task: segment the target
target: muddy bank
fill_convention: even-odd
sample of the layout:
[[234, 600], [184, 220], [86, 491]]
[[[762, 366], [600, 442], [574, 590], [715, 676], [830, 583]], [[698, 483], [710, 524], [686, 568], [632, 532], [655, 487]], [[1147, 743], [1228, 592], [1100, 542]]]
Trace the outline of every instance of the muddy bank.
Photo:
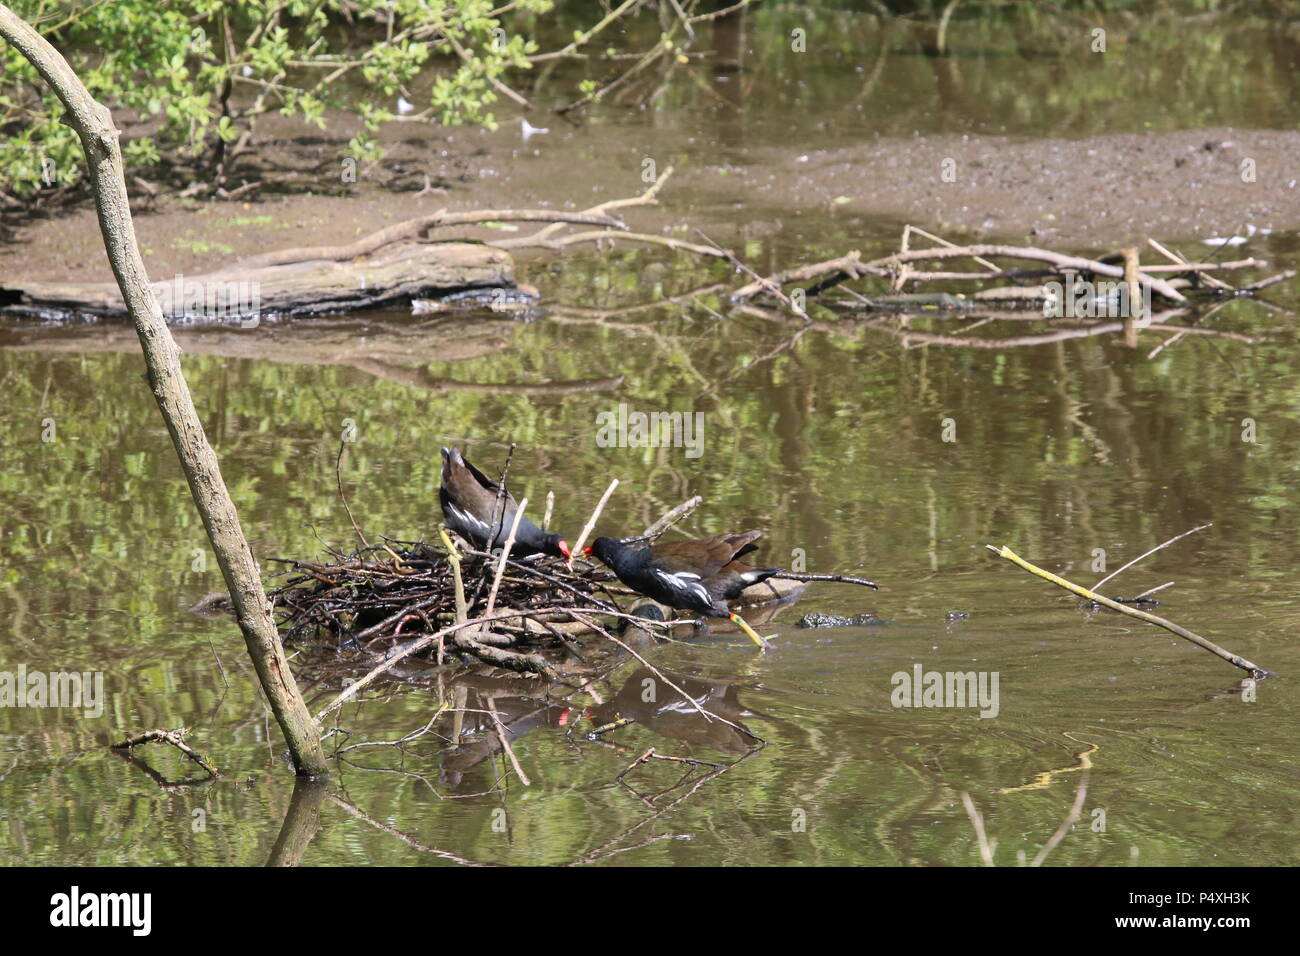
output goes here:
[[[431, 129], [392, 142], [390, 155], [353, 184], [339, 184], [335, 169], [348, 130], [343, 125], [331, 139], [286, 137], [262, 151], [250, 179], [266, 174], [265, 187], [239, 202], [179, 200], [164, 190], [152, 199], [132, 185], [140, 240], [153, 278], [219, 269], [270, 249], [346, 242], [416, 215], [506, 206], [576, 209], [643, 191], [642, 165], [647, 156], [678, 170], [657, 207], [637, 211], [638, 229], [681, 232], [683, 224], [706, 228], [720, 241], [785, 234], [794, 242], [834, 226], [869, 239], [900, 219], [946, 234], [1045, 245], [1067, 252], [1107, 249], [1151, 236], [1177, 243], [1230, 234], [1246, 226], [1281, 231], [1300, 229], [1300, 132], [1207, 129], [1158, 134], [1025, 140], [983, 136], [876, 139], [841, 148], [767, 147], [728, 150], [733, 161], [720, 163], [696, 141], [641, 129], [604, 126], [566, 128], [556, 121], [548, 133], [525, 142], [512, 124], [495, 132]], [[8, 239], [0, 248], [0, 275], [12, 281], [112, 281], [89, 203], [83, 207], [7, 222]], [[436, 237], [501, 238], [493, 229], [462, 228]], [[1242, 160], [1254, 160], [1257, 181], [1242, 182]], [[940, 178], [946, 160], [952, 160], [953, 183]]]
[[[1160, 134], [1103, 136], [1079, 140], [1049, 139], [1015, 141], [1005, 137], [965, 136], [873, 141], [849, 148], [801, 153], [791, 162], [790, 150], [761, 150], [739, 179], [745, 191], [773, 205], [817, 206], [866, 217], [892, 213], [931, 230], [1011, 237], [1063, 249], [1110, 248], [1150, 236], [1177, 242], [1230, 235], [1252, 225], [1259, 230], [1289, 231], [1300, 227], [1300, 132], [1219, 129]], [[1254, 182], [1243, 180], [1243, 170], [1253, 173]]]

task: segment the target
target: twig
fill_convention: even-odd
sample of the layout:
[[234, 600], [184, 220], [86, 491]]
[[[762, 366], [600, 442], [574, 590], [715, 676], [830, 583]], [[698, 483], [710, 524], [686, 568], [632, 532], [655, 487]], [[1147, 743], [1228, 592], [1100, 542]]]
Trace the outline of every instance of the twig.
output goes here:
[[878, 585], [871, 581], [853, 576], [837, 574], [810, 574], [782, 571], [770, 577], [774, 578], [808, 582], [813, 581], [828, 581], [855, 584], [868, 587], [875, 590], [879, 590]]
[[1162, 585], [1155, 587], [1143, 592], [1131, 600], [1135, 601], [1144, 599], [1152, 595], [1166, 589], [1176, 583], [1173, 580]]
[[648, 539], [660, 536], [679, 520], [700, 505], [703, 500], [701, 496], [695, 495], [667, 512], [645, 530], [639, 538]]
[[186, 744], [183, 739], [185, 728], [179, 728], [171, 731], [158, 729], [143, 732], [112, 745], [112, 750], [128, 750], [140, 745], [152, 742], [162, 742], [173, 746], [215, 778], [222, 775], [200, 755]]
[[[737, 300], [749, 298], [761, 291], [793, 282], [802, 281], [828, 274], [843, 276], [844, 280], [869, 275], [879, 278], [890, 278], [890, 272], [883, 268], [867, 268], [860, 262], [860, 251], [854, 250], [836, 258], [778, 272], [742, 287], [731, 294], [731, 298]], [[817, 290], [822, 291], [829, 286], [823, 283]]]
[[[432, 634], [425, 635], [410, 642], [386, 660], [377, 665], [361, 678], [349, 685], [328, 705], [314, 716], [317, 721], [321, 720], [398, 663], [413, 654], [435, 643], [440, 639], [468, 628], [476, 628], [503, 620], [528, 616], [537, 612], [530, 610], [500, 612], [491, 618], [481, 617], [457, 623]], [[399, 611], [394, 617], [400, 617], [411, 611], [411, 606]]]
[[1212, 526], [1212, 523], [1206, 523], [1176, 536], [1170, 539], [1127, 563], [1092, 586], [1094, 591], [1121, 573], [1152, 554], [1183, 538]]
[[[923, 237], [948, 248], [957, 248], [958, 245], [909, 223], [907, 227], [910, 232], [915, 232]], [[998, 271], [998, 266], [985, 258], [974, 256], [974, 260], [989, 269], [994, 271]]]
[[619, 484], [619, 480], [614, 478], [602, 496], [588, 521], [584, 527], [571, 551], [568, 561], [568, 569], [572, 569], [574, 557], [580, 554], [590, 533], [593, 529], [602, 511], [610, 497]]
[[440, 529], [440, 536], [448, 552], [448, 560], [452, 567], [453, 574], [456, 614], [455, 620], [459, 625], [467, 620], [467, 606], [462, 574], [461, 557], [458, 550], [452, 542], [445, 529]]
[[639, 4], [643, 0], [626, 0], [621, 5], [609, 13], [600, 21], [590, 28], [584, 31], [572, 41], [561, 49], [528, 57], [529, 61], [534, 64], [557, 58], [563, 58], [573, 54], [579, 46], [588, 42], [599, 33], [625, 13]]
[[506, 249], [533, 246], [556, 249], [587, 242], [598, 242], [603, 239], [609, 239], [657, 245], [676, 250], [720, 258], [728, 258], [725, 251], [669, 237], [623, 230], [604, 229], [571, 234], [554, 239], [548, 238], [526, 237], [487, 242], [487, 244]]
[[1297, 270], [1291, 269], [1278, 274], [1246, 286], [1239, 290], [1240, 293], [1253, 293], [1261, 290], [1283, 281], [1289, 280], [1297, 275]]
[[[916, 261], [965, 257], [998, 256], [1046, 262], [1061, 270], [1078, 270], [1120, 279], [1124, 273], [1121, 267], [1082, 257], [1067, 255], [1040, 248], [989, 244], [978, 244], [970, 246], [913, 250], [865, 263], [852, 262], [856, 275], [876, 275], [887, 279], [900, 264]], [[733, 299], [744, 299], [782, 283], [838, 269], [848, 272], [842, 263], [856, 254], [852, 253], [840, 259], [815, 264], [775, 275], [768, 279], [761, 278], [733, 292]], [[1142, 273], [1139, 281], [1166, 298], [1180, 302], [1186, 301], [1186, 297], [1167, 281]]]
[[494, 609], [499, 587], [505, 567], [514, 544], [518, 528], [526, 507], [528, 499], [524, 498], [518, 504], [510, 530], [498, 561], [492, 586], [488, 597], [484, 617], [491, 617]]
[[296, 248], [276, 251], [247, 258], [240, 263], [240, 268], [264, 267], [316, 260], [337, 261], [348, 260], [367, 254], [396, 241], [414, 238], [433, 228], [507, 221], [589, 224], [624, 230], [626, 225], [613, 217], [551, 210], [520, 210], [501, 209], [447, 214], [445, 210], [386, 227], [347, 245]]
[[[640, 196], [609, 200], [583, 210], [583, 215], [593, 216], [606, 214], [613, 209], [644, 205], [657, 205], [657, 195], [673, 174], [675, 168], [670, 165], [662, 171], [651, 186]], [[545, 245], [544, 240], [566, 227], [567, 223], [557, 222], [548, 225], [528, 236], [497, 240], [493, 243], [496, 247], [509, 249], [518, 246]]]
[[[655, 747], [650, 747], [630, 764], [614, 779], [620, 783], [631, 771], [653, 759], [689, 764], [693, 767], [702, 766], [710, 767], [715, 770], [723, 769], [726, 765], [712, 763], [694, 758], [658, 754]], [[662, 796], [662, 794], [655, 794], [655, 796]]]
[[[511, 442], [508, 449], [506, 459], [498, 479], [498, 486], [491, 517], [491, 535], [488, 541], [487, 550], [491, 551], [502, 529], [502, 524], [504, 520], [504, 504], [507, 493], [506, 482], [516, 446], [516, 442]], [[522, 508], [518, 509], [522, 513]]]
[[1153, 359], [1159, 355], [1161, 351], [1175, 344], [1187, 336], [1187, 330], [1181, 330], [1172, 337], [1160, 343], [1149, 352], [1146, 357], [1149, 360]]
[[1021, 558], [1005, 545], [998, 549], [991, 545], [985, 545], [989, 550], [1011, 561], [1031, 573], [1067, 590], [1119, 612], [1161, 627], [1209, 651], [1224, 660], [1248, 672], [1256, 679], [1263, 679], [1275, 675], [1271, 672], [1193, 632], [1163, 618], [1121, 604], [1037, 567]]
[[1233, 291], [1231, 286], [1204, 271], [1207, 266], [1211, 268], [1221, 268], [1215, 264], [1190, 264], [1186, 258], [1170, 250], [1149, 236], [1147, 242], [1151, 247], [1176, 263], [1200, 276], [1206, 283], [1215, 288], [1225, 291]]
[[702, 22], [712, 21], [718, 19], [728, 16], [749, 6], [751, 2], [755, 2], [755, 0], [737, 0], [739, 1], [726, 7], [709, 13], [692, 16], [690, 19], [691, 24]]
[[791, 300], [783, 291], [778, 283], [761, 276], [729, 251], [724, 249], [701, 230], [697, 228], [695, 231], [735, 266], [755, 279], [757, 285], [761, 287], [795, 311]]
[[336, 480], [340, 499], [356, 534], [365, 548], [370, 546], [352, 513], [344, 491], [341, 476], [341, 459], [347, 444], [346, 440], [341, 440], [336, 462]]

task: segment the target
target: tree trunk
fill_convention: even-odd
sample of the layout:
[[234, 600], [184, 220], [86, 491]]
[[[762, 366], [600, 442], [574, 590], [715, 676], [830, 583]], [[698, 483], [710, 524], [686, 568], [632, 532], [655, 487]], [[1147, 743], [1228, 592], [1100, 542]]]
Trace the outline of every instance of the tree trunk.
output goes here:
[[328, 772], [317, 723], [311, 717], [285, 659], [256, 564], [219, 469], [218, 460], [206, 438], [181, 368], [177, 347], [162, 316], [160, 304], [154, 295], [136, 242], [126, 189], [119, 137], [108, 109], [95, 101], [61, 54], [4, 4], [0, 2], [0, 34], [22, 52], [54, 90], [67, 110], [67, 120], [82, 140], [107, 255], [125, 303], [138, 334], [148, 370], [148, 378], [225, 579], [254, 666], [287, 741], [299, 775], [320, 776]]

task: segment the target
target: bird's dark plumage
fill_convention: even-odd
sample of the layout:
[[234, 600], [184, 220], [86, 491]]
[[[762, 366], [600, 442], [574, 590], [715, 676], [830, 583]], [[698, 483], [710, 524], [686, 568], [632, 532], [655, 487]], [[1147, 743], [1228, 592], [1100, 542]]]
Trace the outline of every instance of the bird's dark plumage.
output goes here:
[[598, 538], [591, 547], [590, 552], [611, 568], [625, 585], [663, 604], [713, 617], [734, 617], [726, 605], [747, 587], [779, 573], [780, 568], [756, 568], [736, 560], [758, 548], [754, 542], [763, 532], [751, 531], [738, 534], [722, 534], [709, 538], [673, 542], [644, 547], [629, 546], [609, 537]]
[[[494, 521], [497, 504], [499, 485], [466, 460], [458, 450], [443, 447], [441, 451], [443, 464], [439, 497], [445, 524], [480, 550], [488, 550], [504, 547], [518, 507], [515, 498], [506, 489], [502, 503], [503, 513]], [[568, 545], [559, 534], [547, 534], [525, 516], [521, 516], [511, 554], [520, 558], [539, 553], [555, 556], [569, 557]]]

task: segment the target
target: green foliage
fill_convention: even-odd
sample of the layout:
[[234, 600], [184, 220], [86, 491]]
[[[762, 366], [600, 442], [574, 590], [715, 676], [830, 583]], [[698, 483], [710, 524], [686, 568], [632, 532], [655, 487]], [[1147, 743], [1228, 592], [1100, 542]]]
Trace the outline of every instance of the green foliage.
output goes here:
[[[148, 123], [148, 133], [124, 143], [128, 164], [144, 167], [164, 160], [198, 158], [251, 132], [258, 117], [273, 110], [324, 128], [329, 110], [346, 110], [361, 118], [367, 131], [353, 139], [347, 155], [369, 161], [381, 155], [372, 134], [380, 124], [395, 118], [391, 109], [399, 95], [415, 100], [411, 87], [433, 69], [432, 85], [418, 114], [449, 125], [466, 123], [493, 126], [494, 81], [508, 68], [527, 68], [536, 45], [522, 35], [509, 35], [493, 4], [479, 0], [368, 2], [348, 5], [332, 0], [238, 0], [229, 4], [210, 0], [117, 0], [80, 6], [41, 0], [18, 0], [12, 7], [64, 53], [96, 99]], [[6, 44], [0, 66], [0, 187], [24, 195], [46, 185], [77, 182], [83, 172], [81, 150], [74, 131], [61, 123], [62, 106], [19, 52]], [[515, 15], [547, 13], [553, 0], [518, 0], [508, 6]]]

